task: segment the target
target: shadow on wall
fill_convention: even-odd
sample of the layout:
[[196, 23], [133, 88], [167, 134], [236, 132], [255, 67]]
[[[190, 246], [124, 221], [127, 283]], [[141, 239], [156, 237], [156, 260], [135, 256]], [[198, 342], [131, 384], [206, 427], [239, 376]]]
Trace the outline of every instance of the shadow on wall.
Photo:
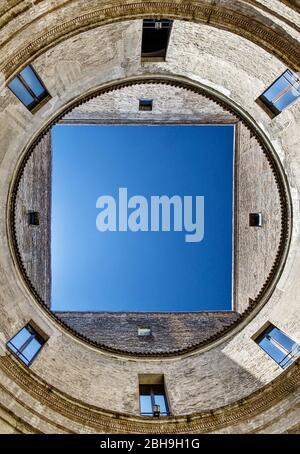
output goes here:
[[194, 359], [186, 358], [182, 361], [180, 370], [174, 368], [166, 379], [166, 388], [170, 401], [173, 414], [178, 415], [183, 415], [197, 413], [204, 411], [213, 410], [235, 402], [248, 396], [265, 385], [258, 377], [255, 371], [260, 367], [254, 364], [260, 359], [256, 358], [253, 361], [253, 368], [246, 369], [223, 353], [221, 350], [216, 349], [201, 355]]

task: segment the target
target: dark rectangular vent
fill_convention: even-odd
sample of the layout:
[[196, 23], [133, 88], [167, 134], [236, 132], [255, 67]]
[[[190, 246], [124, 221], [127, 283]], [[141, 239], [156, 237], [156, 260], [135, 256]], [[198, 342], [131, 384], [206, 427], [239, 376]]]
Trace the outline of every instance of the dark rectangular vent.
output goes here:
[[173, 22], [172, 20], [144, 19], [143, 22], [142, 45], [141, 56], [143, 61], [165, 61], [169, 40]]
[[261, 227], [262, 225], [262, 214], [260, 213], [250, 213], [249, 216], [249, 225], [252, 227]]
[[152, 111], [153, 105], [153, 100], [146, 99], [143, 99], [139, 100], [139, 110], [142, 111]]
[[39, 226], [38, 225], [40, 224], [39, 217], [39, 213], [35, 211], [30, 211], [28, 214], [28, 219], [29, 225]]

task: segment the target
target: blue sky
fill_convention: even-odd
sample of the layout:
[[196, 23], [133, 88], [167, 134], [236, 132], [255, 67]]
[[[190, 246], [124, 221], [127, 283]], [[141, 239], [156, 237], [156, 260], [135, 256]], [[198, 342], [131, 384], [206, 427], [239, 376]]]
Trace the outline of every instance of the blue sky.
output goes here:
[[[52, 309], [58, 311], [197, 311], [231, 310], [232, 241], [233, 126], [99, 126], [57, 125], [52, 129], [53, 151], [52, 225], [51, 251], [52, 255]], [[119, 187], [128, 187], [128, 197], [139, 195], [146, 197], [149, 202], [152, 195], [205, 196], [205, 233], [203, 241], [196, 243], [184, 242], [185, 232], [99, 232], [96, 227], [96, 218], [101, 210], [96, 208], [96, 202], [99, 196], [110, 195], [118, 199]]]

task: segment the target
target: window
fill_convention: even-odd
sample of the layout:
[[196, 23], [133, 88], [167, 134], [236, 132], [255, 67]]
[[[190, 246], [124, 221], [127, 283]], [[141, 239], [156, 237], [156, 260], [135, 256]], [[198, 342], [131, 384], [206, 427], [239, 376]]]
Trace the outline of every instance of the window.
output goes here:
[[169, 416], [169, 413], [167, 401], [165, 394], [164, 385], [140, 385], [140, 412], [141, 416]]
[[173, 21], [171, 20], [145, 19], [143, 21], [142, 48], [142, 60], [147, 61], [164, 61], [166, 57], [166, 54], [171, 30]]
[[14, 94], [26, 107], [26, 108], [32, 112], [46, 99], [51, 97], [31, 65], [29, 65], [18, 74], [8, 85], [10, 89]]
[[166, 396], [164, 383], [164, 379], [163, 375], [158, 375], [154, 374], [152, 375], [140, 375], [139, 380], [140, 412], [141, 416], [157, 417], [162, 416], [170, 416], [168, 401]]
[[28, 366], [30, 365], [37, 355], [45, 343], [46, 341], [45, 337], [41, 335], [33, 328], [32, 324], [28, 324], [23, 328], [7, 343], [7, 347]]
[[255, 340], [258, 345], [275, 361], [283, 368], [285, 368], [290, 365], [295, 358], [300, 354], [300, 345], [293, 341], [286, 335], [272, 324], [270, 324]]
[[249, 225], [253, 227], [261, 227], [262, 225], [262, 214], [260, 213], [250, 213], [249, 216]]
[[38, 226], [39, 224], [39, 213], [35, 211], [30, 211], [28, 214], [28, 221], [30, 225]]
[[271, 112], [272, 116], [276, 116], [280, 113], [287, 107], [300, 97], [300, 80], [299, 76], [288, 69], [259, 97], [259, 101]]
[[142, 111], [152, 111], [153, 104], [153, 100], [144, 99], [140, 99], [142, 100], [139, 100], [139, 110]]

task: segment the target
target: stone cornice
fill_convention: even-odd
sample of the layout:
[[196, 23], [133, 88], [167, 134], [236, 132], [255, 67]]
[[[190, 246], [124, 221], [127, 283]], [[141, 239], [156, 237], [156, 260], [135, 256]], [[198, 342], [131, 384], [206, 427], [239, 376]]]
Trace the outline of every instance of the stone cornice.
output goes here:
[[[20, 432], [23, 434], [32, 434], [41, 433], [19, 417], [16, 416], [12, 411], [1, 404], [0, 405], [0, 418], [1, 418], [18, 432]], [[1, 385], [0, 388], [1, 390]]]
[[164, 433], [207, 433], [219, 430], [229, 425], [232, 426], [240, 422], [256, 416], [272, 407], [299, 389], [300, 377], [300, 367], [299, 359], [278, 377], [267, 385], [249, 396], [232, 404], [217, 409], [191, 415], [174, 417], [163, 417], [158, 420], [133, 416], [111, 412], [87, 404], [72, 397], [49, 385], [32, 371], [22, 365], [10, 355], [0, 358], [0, 369], [20, 387], [40, 403], [72, 421], [94, 429], [99, 432], [114, 433], [153, 433], [157, 434]]
[[[56, 429], [64, 433], [73, 433], [73, 432], [52, 420], [41, 414], [33, 408], [32, 408], [19, 397], [12, 392], [11, 392], [4, 386], [0, 383], [0, 392], [6, 395], [11, 402], [14, 402], [24, 410], [25, 410], [28, 415], [33, 415], [37, 419], [42, 419], [46, 423], [56, 427]], [[0, 405], [0, 411], [2, 407], [5, 412], [9, 412], [11, 419], [17, 421], [17, 429], [24, 433], [43, 433], [33, 426], [27, 423], [18, 416], [5, 407], [2, 402]]]
[[299, 13], [300, 13], [300, 1], [298, 0], [279, 0], [283, 3], [293, 9]]
[[107, 6], [107, 2], [103, 7], [72, 18], [33, 37], [31, 41], [18, 50], [15, 54], [7, 57], [0, 67], [0, 71], [8, 79], [39, 55], [64, 40], [81, 32], [106, 24], [124, 20], [136, 19], [149, 16], [156, 17], [164, 16], [169, 18], [187, 20], [200, 23], [205, 23], [215, 27], [227, 30], [250, 40], [276, 56], [293, 69], [300, 70], [300, 47], [297, 41], [288, 35], [286, 31], [266, 17], [253, 14], [242, 13], [237, 9], [232, 9], [223, 5], [197, 1], [169, 1], [157, 0], [147, 1], [137, 0], [125, 4], [120, 1], [114, 2], [113, 6]]

